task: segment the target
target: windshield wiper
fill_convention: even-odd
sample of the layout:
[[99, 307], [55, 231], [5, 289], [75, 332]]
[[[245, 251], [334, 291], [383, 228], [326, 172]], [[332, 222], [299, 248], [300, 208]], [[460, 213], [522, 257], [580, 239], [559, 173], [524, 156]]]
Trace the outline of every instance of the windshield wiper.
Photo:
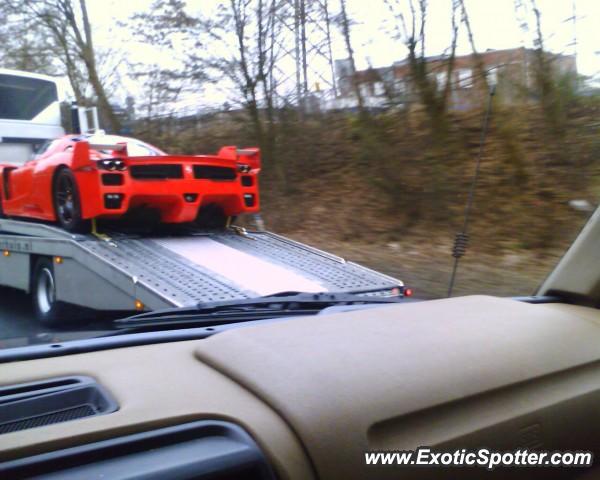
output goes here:
[[278, 294], [255, 298], [227, 301], [203, 303], [196, 306], [164, 309], [140, 314], [113, 321], [113, 325], [117, 328], [129, 330], [198, 327], [290, 316], [314, 315], [331, 306], [381, 304], [390, 304], [400, 302], [403, 297], [381, 297], [347, 293], [310, 293], [285, 292]]

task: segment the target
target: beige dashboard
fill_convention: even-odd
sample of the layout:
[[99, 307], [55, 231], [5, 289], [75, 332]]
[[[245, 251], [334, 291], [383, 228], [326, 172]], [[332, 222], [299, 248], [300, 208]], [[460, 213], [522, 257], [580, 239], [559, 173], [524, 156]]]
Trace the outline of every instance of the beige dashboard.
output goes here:
[[[412, 449], [422, 445], [447, 448], [488, 446], [494, 448], [597, 449], [600, 427], [600, 311], [561, 304], [534, 305], [490, 297], [476, 296], [391, 306], [289, 320], [227, 331], [202, 340], [141, 346], [0, 365], [0, 384], [4, 385], [66, 375], [90, 375], [111, 392], [121, 407], [115, 413], [2, 435], [0, 439], [0, 461], [198, 419], [224, 419], [239, 424], [251, 434], [263, 450], [280, 478], [398, 478], [401, 472], [391, 467], [378, 469], [364, 466], [364, 450]], [[413, 470], [411, 476], [428, 475], [426, 470]]]
[[134, 347], [0, 365], [0, 378], [3, 385], [68, 375], [88, 375], [94, 378], [110, 392], [120, 406], [115, 413], [6, 434], [0, 438], [0, 461], [11, 459], [123, 435], [201, 419], [221, 419], [230, 420], [245, 428], [258, 442], [283, 478], [312, 478], [313, 474], [301, 444], [283, 420], [271, 408], [242, 386], [197, 360], [194, 353], [201, 340]]

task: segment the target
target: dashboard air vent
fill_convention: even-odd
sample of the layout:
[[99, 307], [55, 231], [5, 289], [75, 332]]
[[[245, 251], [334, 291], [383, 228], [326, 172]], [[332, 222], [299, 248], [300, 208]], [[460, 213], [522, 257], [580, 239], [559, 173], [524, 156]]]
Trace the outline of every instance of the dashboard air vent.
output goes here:
[[105, 390], [90, 377], [77, 376], [56, 378], [28, 383], [0, 387], [0, 435], [4, 434], [102, 414], [110, 413], [118, 409], [116, 403]]
[[103, 478], [117, 480], [275, 480], [274, 473], [262, 452], [252, 438], [239, 426], [228, 422], [212, 420], [204, 420], [110, 439], [6, 462], [0, 464], [0, 478], [39, 478], [63, 480], [75, 480], [93, 478]]

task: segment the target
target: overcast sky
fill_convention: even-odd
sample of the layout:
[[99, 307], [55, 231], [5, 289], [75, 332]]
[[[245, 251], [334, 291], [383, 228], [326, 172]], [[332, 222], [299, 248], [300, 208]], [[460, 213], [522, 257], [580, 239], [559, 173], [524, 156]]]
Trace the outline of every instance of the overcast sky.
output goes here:
[[[547, 48], [555, 52], [574, 54], [573, 39], [577, 37], [577, 70], [584, 75], [600, 75], [600, 49], [598, 30], [600, 26], [600, 0], [536, 0], [542, 15], [542, 25]], [[352, 33], [358, 67], [388, 65], [406, 57], [406, 48], [392, 38], [394, 24], [391, 20], [390, 11], [383, 0], [347, 0], [350, 15], [356, 23], [353, 27]], [[136, 42], [131, 32], [115, 26], [115, 20], [124, 19], [136, 12], [144, 11], [150, 8], [153, 0], [88, 0], [88, 5], [94, 24], [95, 43], [100, 47], [121, 49], [127, 57], [135, 61], [148, 61], [149, 56], [155, 62], [168, 64], [171, 59], [168, 52], [162, 56]], [[524, 45], [531, 47], [534, 32], [524, 32], [519, 26], [515, 13], [515, 0], [465, 0], [478, 50], [512, 48]], [[451, 0], [429, 0], [429, 10], [427, 22], [427, 54], [432, 55], [440, 54], [449, 45], [450, 31], [449, 17]], [[215, 0], [188, 0], [191, 9], [209, 11], [219, 2]], [[334, 38], [333, 47], [334, 58], [344, 58], [346, 54], [339, 32]], [[470, 53], [467, 36], [463, 33], [459, 38], [458, 54]], [[134, 94], [137, 86], [129, 80], [123, 79], [125, 89]], [[533, 30], [535, 24], [532, 12], [522, 11]], [[573, 16], [573, 5], [575, 5], [577, 19], [575, 36], [573, 22], [566, 19]], [[331, 11], [338, 11], [338, 0], [329, 0]], [[522, 4], [529, 5], [529, 0], [521, 0]], [[404, 5], [409, 2], [400, 0]]]
[[[542, 28], [545, 36], [546, 48], [556, 52], [573, 53], [573, 21], [564, 21], [572, 16], [573, 4], [576, 6], [578, 51], [577, 63], [580, 73], [591, 75], [600, 71], [600, 49], [598, 28], [600, 27], [600, 0], [536, 0], [542, 15]], [[516, 19], [514, 0], [465, 0], [478, 50], [520, 47], [524, 41], [525, 46], [532, 46], [533, 31], [528, 35], [522, 31]], [[390, 18], [389, 11], [382, 2], [373, 0], [367, 1], [349, 0], [362, 24], [355, 28], [356, 40], [360, 45], [360, 57], [363, 62], [366, 57], [370, 57], [376, 66], [388, 64], [398, 54], [403, 57], [407, 53], [399, 48], [389, 38], [386, 31], [377, 27]], [[430, 12], [428, 19], [427, 39], [428, 53], [434, 55], [440, 53], [448, 46], [450, 35], [449, 13], [451, 0], [429, 0]], [[466, 54], [470, 52], [469, 39], [463, 34], [459, 39], [458, 54]], [[533, 29], [535, 25], [531, 10], [526, 18]], [[529, 5], [529, 0], [522, 0], [522, 4]]]

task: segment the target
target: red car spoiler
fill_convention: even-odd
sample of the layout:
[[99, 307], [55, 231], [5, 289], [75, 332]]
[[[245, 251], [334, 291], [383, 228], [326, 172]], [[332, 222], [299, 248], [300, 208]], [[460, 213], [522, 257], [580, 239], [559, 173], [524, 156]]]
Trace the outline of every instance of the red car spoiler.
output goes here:
[[[79, 169], [90, 164], [90, 150], [111, 150], [119, 153], [124, 156], [127, 156], [127, 146], [125, 143], [111, 144], [92, 144], [83, 140], [75, 143], [73, 147], [73, 156], [72, 163], [73, 169]], [[232, 160], [249, 165], [250, 169], [255, 170], [259, 170], [261, 166], [260, 149], [255, 147], [242, 149], [239, 149], [235, 146], [225, 146], [220, 149], [216, 156], [222, 159], [228, 160]]]

